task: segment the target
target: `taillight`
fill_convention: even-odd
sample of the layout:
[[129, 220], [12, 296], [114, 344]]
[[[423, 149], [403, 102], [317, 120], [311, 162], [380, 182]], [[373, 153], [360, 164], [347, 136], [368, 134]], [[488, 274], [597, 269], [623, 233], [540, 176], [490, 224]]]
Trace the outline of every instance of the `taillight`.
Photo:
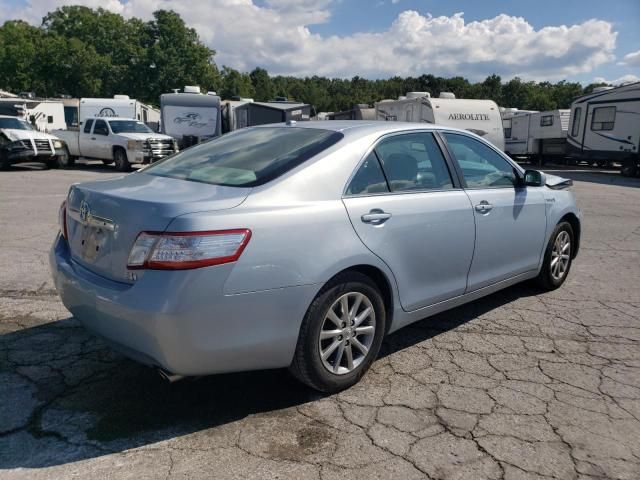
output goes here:
[[64, 200], [61, 205], [59, 209], [58, 216], [58, 221], [61, 232], [64, 238], [68, 240], [67, 221], [67, 202], [68, 201]]
[[234, 229], [230, 230], [195, 232], [181, 232], [159, 233], [143, 232], [139, 234], [131, 250], [127, 265], [129, 269], [191, 269], [228, 263], [237, 261], [250, 239], [251, 231], [247, 229]]

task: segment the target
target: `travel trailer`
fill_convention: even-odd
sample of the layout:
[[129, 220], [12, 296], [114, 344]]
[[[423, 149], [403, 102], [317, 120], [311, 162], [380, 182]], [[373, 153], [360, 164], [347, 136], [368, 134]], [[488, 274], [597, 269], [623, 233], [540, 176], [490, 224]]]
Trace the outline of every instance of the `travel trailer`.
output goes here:
[[573, 102], [571, 108], [571, 119], [568, 137], [569, 154], [578, 161], [597, 162], [601, 167], [615, 161], [621, 163], [621, 173], [626, 176], [640, 175], [640, 81], [614, 88], [610, 87], [596, 88], [591, 94], [580, 97]]
[[439, 98], [432, 98], [428, 92], [410, 92], [396, 100], [385, 100], [375, 103], [376, 116], [377, 120], [435, 123], [468, 130], [481, 136], [495, 145], [499, 150], [504, 150], [504, 136], [500, 111], [496, 103], [490, 100], [456, 99], [454, 94], [447, 92], [441, 92]]
[[15, 98], [0, 98], [0, 114], [17, 117], [30, 123], [37, 131], [44, 132], [50, 132], [55, 129], [65, 128], [64, 109], [63, 105], [60, 101], [28, 99], [13, 97]]
[[181, 149], [208, 139], [221, 135], [221, 104], [220, 97], [213, 92], [202, 94], [198, 86], [186, 86], [183, 92], [178, 92], [163, 94], [160, 99], [161, 105], [162, 132], [172, 137], [178, 141]]
[[244, 126], [251, 126], [292, 121], [308, 121], [311, 117], [311, 105], [302, 103], [289, 101], [282, 99], [268, 102], [248, 102], [242, 105], [235, 106], [236, 128], [240, 128]]
[[[78, 103], [78, 125], [82, 125], [85, 120], [89, 118], [106, 117], [112, 117], [129, 118], [141, 121], [150, 127], [153, 131], [158, 131], [160, 119], [160, 112], [152, 107], [134, 99], [130, 99], [127, 95], [114, 95], [114, 98], [81, 98]], [[65, 114], [65, 118], [69, 119], [73, 119], [73, 99], [69, 100]]]
[[327, 115], [327, 119], [332, 120], [376, 120], [376, 109], [373, 107], [371, 107], [367, 104], [355, 104], [352, 109], [344, 111], [338, 112], [334, 112]]
[[246, 98], [236, 97], [236, 99], [223, 101], [221, 109], [222, 115], [222, 132], [225, 133], [248, 126], [248, 109], [238, 108], [254, 101], [252, 98]]
[[566, 109], [545, 111], [541, 112], [506, 109], [503, 113], [503, 125], [505, 132], [505, 152], [514, 157], [524, 157], [542, 164], [548, 161], [564, 163], [566, 159], [566, 140], [570, 114], [570, 110]]

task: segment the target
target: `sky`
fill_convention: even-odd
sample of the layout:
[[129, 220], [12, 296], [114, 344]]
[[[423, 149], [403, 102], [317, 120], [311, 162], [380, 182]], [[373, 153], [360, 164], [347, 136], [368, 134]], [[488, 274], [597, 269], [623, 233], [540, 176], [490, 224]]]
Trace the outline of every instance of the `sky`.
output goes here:
[[318, 75], [347, 78], [357, 75], [367, 78], [387, 78], [395, 75], [416, 76], [427, 73], [439, 76], [462, 76], [476, 82], [495, 72], [505, 80], [518, 76], [525, 80], [576, 81], [586, 84], [596, 81], [617, 82], [640, 80], [640, 0], [511, 0], [205, 0], [188, 2], [175, 0], [0, 0], [0, 22], [19, 18], [38, 26], [45, 14], [64, 4], [80, 4], [96, 8], [100, 6], [128, 17], [134, 16], [149, 20], [154, 9], [172, 9], [179, 12], [188, 25], [196, 29], [204, 42], [216, 51], [215, 62], [247, 72], [258, 66], [268, 69], [269, 73], [302, 76]]

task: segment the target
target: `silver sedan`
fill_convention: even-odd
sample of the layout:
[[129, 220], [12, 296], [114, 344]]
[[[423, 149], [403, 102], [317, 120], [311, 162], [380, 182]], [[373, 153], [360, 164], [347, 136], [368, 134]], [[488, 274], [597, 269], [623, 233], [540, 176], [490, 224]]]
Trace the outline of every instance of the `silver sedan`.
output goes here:
[[521, 168], [481, 138], [469, 132], [431, 125], [390, 122], [332, 122], [278, 124], [245, 129], [191, 148], [136, 172], [110, 180], [73, 185], [60, 210], [61, 230], [49, 257], [56, 286], [65, 305], [84, 325], [127, 356], [158, 369], [171, 379], [224, 372], [287, 367], [297, 378], [315, 389], [329, 392], [347, 388], [359, 380], [377, 356], [384, 336], [406, 325], [530, 278], [545, 290], [562, 286], [578, 250], [581, 230], [580, 217], [568, 180]]

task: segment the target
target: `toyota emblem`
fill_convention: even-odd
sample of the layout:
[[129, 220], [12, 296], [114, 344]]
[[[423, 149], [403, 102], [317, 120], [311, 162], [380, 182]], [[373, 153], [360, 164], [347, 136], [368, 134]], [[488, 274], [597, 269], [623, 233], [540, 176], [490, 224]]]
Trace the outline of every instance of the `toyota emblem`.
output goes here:
[[80, 218], [83, 223], [86, 223], [89, 218], [91, 214], [90, 208], [88, 203], [87, 202], [83, 200], [80, 205], [80, 209], [79, 212]]

